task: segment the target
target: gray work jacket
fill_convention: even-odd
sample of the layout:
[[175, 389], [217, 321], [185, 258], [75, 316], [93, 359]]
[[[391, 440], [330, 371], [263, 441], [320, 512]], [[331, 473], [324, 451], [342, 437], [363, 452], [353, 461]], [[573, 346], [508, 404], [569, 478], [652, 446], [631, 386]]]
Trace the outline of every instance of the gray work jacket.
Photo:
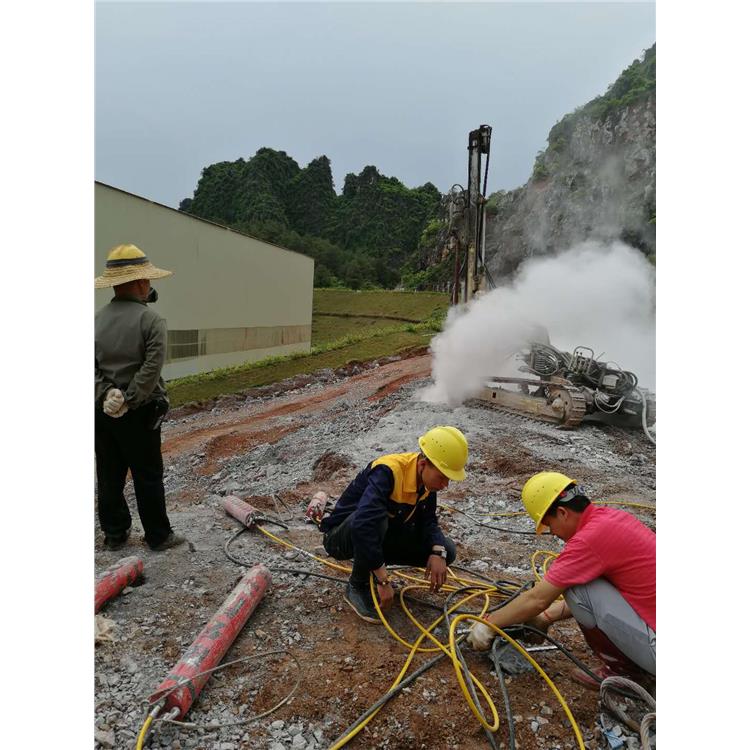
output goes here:
[[100, 404], [109, 389], [115, 387], [121, 390], [130, 409], [134, 409], [158, 398], [167, 398], [161, 371], [166, 358], [167, 344], [167, 322], [144, 302], [133, 297], [116, 297], [96, 313], [95, 322], [95, 403]]

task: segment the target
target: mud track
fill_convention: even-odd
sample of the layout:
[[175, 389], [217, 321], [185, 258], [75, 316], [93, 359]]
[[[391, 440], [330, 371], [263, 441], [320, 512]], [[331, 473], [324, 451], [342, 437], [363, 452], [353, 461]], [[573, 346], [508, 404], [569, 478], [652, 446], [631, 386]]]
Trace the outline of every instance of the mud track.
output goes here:
[[[229, 417], [203, 428], [171, 431], [163, 443], [164, 460], [182, 454], [204, 450], [212, 457], [204, 469], [204, 473], [209, 473], [216, 462], [241, 450], [249, 450], [260, 444], [275, 442], [282, 436], [299, 429], [322, 412], [353, 401], [365, 399], [376, 401], [414, 380], [425, 377], [430, 374], [431, 358], [428, 354], [402, 361], [392, 362], [351, 377], [343, 384], [330, 387], [315, 395], [282, 395], [269, 402], [249, 406], [242, 418]], [[276, 426], [284, 420], [284, 426]]]

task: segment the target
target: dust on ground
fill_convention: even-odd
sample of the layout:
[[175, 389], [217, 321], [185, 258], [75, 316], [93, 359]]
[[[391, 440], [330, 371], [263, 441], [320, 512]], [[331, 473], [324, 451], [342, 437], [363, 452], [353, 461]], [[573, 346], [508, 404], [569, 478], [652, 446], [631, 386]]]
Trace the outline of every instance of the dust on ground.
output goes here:
[[[267, 526], [273, 533], [316, 555], [325, 557], [318, 528], [304, 521], [304, 507], [317, 489], [337, 497], [360, 467], [382, 453], [416, 450], [416, 438], [435, 424], [453, 424], [465, 433], [471, 446], [467, 480], [439, 494], [442, 528], [457, 542], [457, 565], [489, 579], [531, 580], [530, 555], [537, 549], [561, 550], [556, 540], [498, 530], [531, 530], [531, 523], [523, 517], [490, 518], [486, 514], [521, 510], [520, 489], [530, 474], [543, 469], [561, 470], [579, 479], [593, 498], [655, 503], [655, 450], [640, 431], [593, 424], [571, 431], [503, 412], [477, 401], [452, 408], [418, 401], [417, 392], [429, 383], [430, 357], [424, 353], [323, 371], [171, 412], [162, 432], [168, 509], [174, 528], [191, 542], [158, 555], [144, 547], [130, 482], [126, 491], [135, 523], [129, 545], [116, 552], [104, 551], [97, 531], [96, 570], [100, 571], [122, 557], [137, 554], [144, 561], [145, 581], [108, 603], [100, 613], [114, 622], [115, 639], [95, 648], [96, 747], [132, 748], [146, 715], [145, 702], [250, 566], [256, 564], [309, 570], [345, 579], [345, 575], [277, 544], [256, 531], [244, 533], [231, 546], [231, 555], [247, 563], [244, 567], [228, 559], [223, 546], [241, 527], [221, 509], [221, 496], [231, 493], [286, 521], [289, 531]], [[274, 713], [250, 724], [208, 731], [161, 725], [152, 736], [151, 747], [226, 750], [237, 748], [326, 748], [390, 687], [409, 653], [380, 626], [363, 623], [344, 605], [342, 582], [273, 571], [273, 584], [224, 659], [260, 656], [214, 674], [186, 717], [197, 725], [238, 721], [272, 708], [293, 686], [298, 674], [291, 658], [261, 656], [272, 649], [288, 648], [303, 666], [295, 696]], [[484, 733], [462, 696], [451, 664], [445, 658], [390, 702], [347, 747], [354, 748], [441, 748], [456, 750], [490, 747]], [[556, 698], [535, 672], [507, 679], [518, 748], [577, 748], [577, 742]], [[589, 747], [604, 747], [595, 732], [598, 698], [569, 679], [570, 661], [555, 651], [536, 656], [565, 698]], [[468, 653], [471, 669], [488, 688], [502, 715], [497, 747], [509, 746], [501, 692], [487, 656]], [[551, 634], [588, 664], [595, 664], [574, 622], [556, 624]], [[388, 614], [395, 630], [410, 642], [419, 633], [402, 611]], [[434, 610], [415, 604], [413, 609], [424, 622], [434, 619]], [[655, 529], [654, 512], [630, 508], [642, 520]], [[480, 526], [470, 516], [494, 527]]]

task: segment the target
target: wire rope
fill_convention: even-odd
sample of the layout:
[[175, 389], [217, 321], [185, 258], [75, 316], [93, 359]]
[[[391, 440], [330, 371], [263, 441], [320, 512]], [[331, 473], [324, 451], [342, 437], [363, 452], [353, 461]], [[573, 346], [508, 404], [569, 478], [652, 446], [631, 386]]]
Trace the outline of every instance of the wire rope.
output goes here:
[[297, 667], [297, 678], [293, 687], [286, 696], [269, 709], [260, 713], [245, 719], [229, 722], [218, 723], [216, 722], [203, 725], [166, 718], [159, 720], [167, 723], [176, 725], [182, 728], [210, 730], [245, 725], [271, 714], [289, 701], [296, 692], [301, 680], [301, 666], [294, 654], [286, 649], [281, 649], [272, 651], [251, 655], [222, 664], [194, 675], [180, 682], [163, 695], [163, 698], [175, 690], [189, 683], [196, 677], [211, 673], [230, 666], [257, 658], [264, 658], [278, 654], [286, 654], [291, 657]]
[[[199, 730], [212, 730], [245, 725], [271, 714], [289, 701], [295, 693], [301, 681], [301, 666], [295, 655], [286, 649], [281, 649], [247, 656], [227, 662], [197, 673], [188, 678], [180, 678], [174, 686], [163, 692], [154, 707], [149, 713], [139, 733], [136, 745], [136, 750], [142, 750], [146, 738], [154, 722], [171, 724], [184, 729]], [[291, 657], [297, 667], [297, 679], [293, 687], [286, 696], [269, 709], [253, 716], [241, 720], [230, 722], [199, 724], [181, 721], [171, 718], [158, 716], [164, 707], [166, 699], [171, 693], [189, 684], [196, 678], [241, 663], [255, 659], [266, 658], [278, 654], [286, 654]]]
[[630, 693], [629, 697], [638, 699], [645, 703], [648, 711], [653, 713], [655, 721], [656, 702], [653, 697], [644, 687], [633, 681], [621, 676], [611, 676], [603, 680], [600, 685], [600, 699], [603, 706], [621, 722], [636, 732], [641, 733], [643, 722], [638, 723], [627, 715], [613, 698], [612, 693], [616, 690], [619, 695], [624, 691]]

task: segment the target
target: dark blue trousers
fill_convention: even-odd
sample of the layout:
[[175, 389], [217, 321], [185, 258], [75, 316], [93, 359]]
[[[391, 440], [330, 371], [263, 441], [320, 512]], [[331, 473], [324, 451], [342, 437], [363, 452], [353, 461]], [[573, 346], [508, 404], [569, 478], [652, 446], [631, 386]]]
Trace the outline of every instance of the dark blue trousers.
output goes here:
[[[378, 529], [379, 538], [386, 564], [425, 567], [433, 545], [422, 527], [397, 524], [389, 524], [389, 520], [386, 516], [382, 521]], [[349, 579], [353, 586], [364, 587], [369, 586], [370, 568], [359, 556], [352, 540], [351, 529], [352, 513], [340, 525], [330, 530], [324, 535], [323, 544], [328, 554], [338, 560], [346, 560], [353, 559], [352, 572]], [[446, 536], [447, 563], [450, 565], [456, 558], [456, 549], [454, 541]]]

